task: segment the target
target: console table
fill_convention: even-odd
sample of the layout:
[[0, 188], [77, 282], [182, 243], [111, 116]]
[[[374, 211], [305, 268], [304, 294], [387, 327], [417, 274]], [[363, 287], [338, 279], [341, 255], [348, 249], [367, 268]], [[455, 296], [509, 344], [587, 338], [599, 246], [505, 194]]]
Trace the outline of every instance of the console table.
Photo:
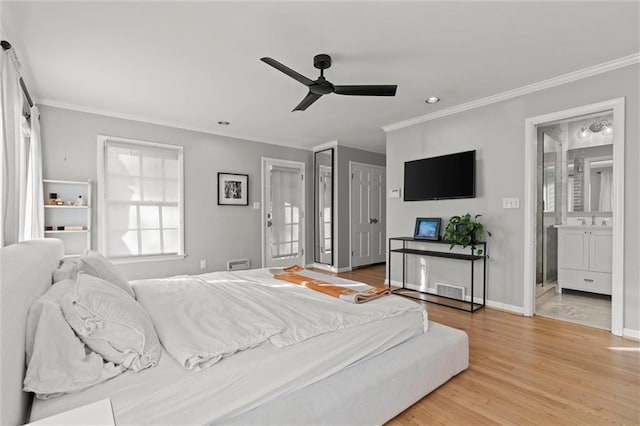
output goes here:
[[[473, 247], [470, 254], [454, 253], [449, 251], [427, 250], [411, 248], [407, 248], [407, 243], [414, 242], [425, 244], [445, 244], [450, 245], [450, 242], [441, 240], [433, 240], [417, 239], [410, 237], [394, 237], [389, 239], [388, 256], [388, 286], [391, 290], [391, 285], [392, 253], [398, 253], [402, 254], [402, 288], [393, 289], [392, 293], [417, 300], [432, 303], [457, 309], [472, 313], [482, 308], [486, 305], [486, 264], [487, 242], [481, 242], [477, 244], [483, 248], [482, 255], [476, 255]], [[407, 255], [446, 258], [467, 261], [471, 263], [470, 300], [468, 301], [416, 290], [406, 287], [406, 259]], [[482, 303], [478, 303], [474, 302], [474, 265], [477, 260], [482, 260], [483, 264], [483, 284]], [[425, 296], [430, 296], [468, 304], [468, 309], [449, 303], [449, 304], [436, 300], [429, 300], [425, 297], [421, 297], [410, 294], [406, 294], [407, 291], [418, 293]], [[392, 249], [392, 241], [402, 242], [402, 248], [398, 248]]]

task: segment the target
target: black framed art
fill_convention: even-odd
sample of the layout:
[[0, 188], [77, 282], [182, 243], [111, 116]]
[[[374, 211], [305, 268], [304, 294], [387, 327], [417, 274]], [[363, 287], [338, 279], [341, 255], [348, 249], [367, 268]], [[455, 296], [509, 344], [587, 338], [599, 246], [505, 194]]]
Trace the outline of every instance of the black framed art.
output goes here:
[[227, 173], [219, 172], [218, 175], [218, 205], [225, 205], [248, 206], [248, 175], [246, 174]]

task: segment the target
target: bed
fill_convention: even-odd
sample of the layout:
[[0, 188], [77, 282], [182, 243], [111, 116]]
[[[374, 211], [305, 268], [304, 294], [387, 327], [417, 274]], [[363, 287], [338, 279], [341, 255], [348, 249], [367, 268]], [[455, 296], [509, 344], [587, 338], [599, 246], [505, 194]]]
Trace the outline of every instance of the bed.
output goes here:
[[[116, 424], [362, 424], [380, 424], [390, 419], [433, 390], [468, 367], [468, 341], [466, 333], [429, 321], [427, 333], [423, 329], [425, 317], [421, 311], [412, 310], [387, 318], [319, 335], [283, 348], [267, 343], [239, 352], [199, 371], [186, 370], [164, 347], [157, 366], [137, 373], [128, 372], [85, 390], [31, 403], [31, 394], [21, 391], [25, 370], [25, 324], [29, 305], [51, 285], [52, 274], [63, 256], [62, 244], [53, 238], [20, 243], [1, 249], [2, 275], [1, 290], [2, 304], [0, 424], [21, 424], [29, 420], [33, 421], [106, 398], [111, 398]], [[265, 269], [230, 276], [205, 274], [197, 279], [215, 281], [221, 277], [275, 286]], [[137, 295], [146, 286], [154, 286], [153, 279], [132, 283]], [[357, 283], [337, 279], [337, 284], [357, 286]]]

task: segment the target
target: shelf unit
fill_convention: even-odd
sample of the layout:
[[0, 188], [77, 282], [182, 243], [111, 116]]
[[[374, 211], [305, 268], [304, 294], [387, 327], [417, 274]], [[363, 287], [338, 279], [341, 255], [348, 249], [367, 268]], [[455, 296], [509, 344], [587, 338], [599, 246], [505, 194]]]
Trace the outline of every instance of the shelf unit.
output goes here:
[[[407, 243], [444, 244], [450, 245], [450, 242], [441, 240], [433, 240], [417, 239], [410, 237], [395, 237], [389, 238], [388, 247], [388, 286], [391, 290], [391, 285], [392, 253], [397, 253], [402, 255], [402, 288], [392, 289], [392, 293], [417, 300], [436, 304], [472, 313], [482, 308], [486, 305], [486, 258], [487, 242], [482, 242], [477, 244], [482, 247], [482, 255], [478, 255], [473, 247], [470, 250], [470, 254], [433, 250], [428, 250], [412, 248], [407, 248]], [[471, 262], [470, 283], [470, 299], [469, 301], [421, 291], [406, 287], [406, 255], [433, 257], [467, 261]], [[483, 264], [482, 303], [476, 303], [474, 300], [475, 291], [474, 268], [475, 261], [482, 260]], [[392, 249], [392, 241], [402, 242], [402, 248], [398, 248]], [[449, 300], [458, 304], [468, 304], [468, 309], [452, 303], [445, 303], [439, 300]], [[430, 299], [428, 297], [436, 298], [436, 300]]]
[[[63, 241], [65, 248], [65, 257], [72, 257], [81, 255], [84, 251], [91, 248], [92, 220], [92, 181], [74, 181], [43, 179], [44, 209], [45, 226], [52, 226], [53, 230], [44, 230], [45, 238], [58, 238]], [[49, 197], [50, 193], [55, 193], [66, 205], [51, 205]], [[67, 205], [74, 203], [77, 199], [80, 195], [87, 204], [83, 206]], [[66, 226], [81, 226], [85, 229], [79, 230], [75, 229], [71, 230], [57, 229]]]

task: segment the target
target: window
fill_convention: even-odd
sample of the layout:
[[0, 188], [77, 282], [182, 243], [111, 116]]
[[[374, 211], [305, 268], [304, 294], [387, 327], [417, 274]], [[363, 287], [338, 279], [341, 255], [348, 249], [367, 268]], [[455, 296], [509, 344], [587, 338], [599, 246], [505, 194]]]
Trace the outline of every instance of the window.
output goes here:
[[183, 221], [183, 147], [177, 146], [100, 136], [98, 136], [98, 183], [100, 238], [99, 245], [104, 255], [113, 258], [139, 258], [166, 255], [184, 256]]

